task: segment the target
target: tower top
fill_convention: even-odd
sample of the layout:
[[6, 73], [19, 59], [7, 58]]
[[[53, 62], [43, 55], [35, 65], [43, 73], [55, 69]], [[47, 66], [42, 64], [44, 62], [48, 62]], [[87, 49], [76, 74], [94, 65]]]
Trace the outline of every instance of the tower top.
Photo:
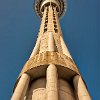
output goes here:
[[57, 10], [59, 18], [61, 19], [64, 15], [67, 9], [67, 0], [34, 0], [33, 8], [37, 16], [40, 16], [38, 17], [42, 18], [43, 12], [45, 7], [49, 5], [56, 6], [56, 10]]

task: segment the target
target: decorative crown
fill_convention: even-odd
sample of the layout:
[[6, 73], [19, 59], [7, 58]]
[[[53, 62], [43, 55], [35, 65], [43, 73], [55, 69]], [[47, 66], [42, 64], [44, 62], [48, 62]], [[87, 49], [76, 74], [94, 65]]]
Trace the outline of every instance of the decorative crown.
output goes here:
[[40, 16], [38, 17], [42, 18], [43, 10], [44, 12], [44, 7], [45, 7], [51, 4], [52, 5], [57, 7], [57, 10], [59, 18], [61, 19], [64, 15], [67, 9], [67, 0], [34, 0], [33, 7], [34, 10], [37, 16]]

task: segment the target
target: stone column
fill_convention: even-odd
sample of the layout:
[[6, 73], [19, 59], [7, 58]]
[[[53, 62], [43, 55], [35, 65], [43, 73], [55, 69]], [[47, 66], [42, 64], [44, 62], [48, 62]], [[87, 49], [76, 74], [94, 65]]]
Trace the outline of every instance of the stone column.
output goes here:
[[51, 64], [50, 64], [47, 69], [47, 82], [46, 86], [47, 90], [47, 100], [58, 100], [58, 80], [57, 69], [55, 65]]
[[75, 89], [78, 99], [79, 100], [91, 100], [91, 98], [84, 83], [81, 76], [78, 75], [74, 77], [73, 81]]
[[49, 34], [48, 41], [48, 51], [54, 51], [55, 47], [54, 46], [54, 40], [52, 32], [47, 33]]
[[63, 36], [60, 36], [61, 46], [62, 46], [63, 54], [64, 54], [69, 57], [72, 58], [70, 54], [66, 45], [62, 37]]
[[17, 85], [17, 87], [16, 87], [12, 97], [11, 100], [24, 100], [24, 97], [26, 93], [29, 83], [30, 79], [30, 76], [28, 74], [24, 73], [21, 77]]

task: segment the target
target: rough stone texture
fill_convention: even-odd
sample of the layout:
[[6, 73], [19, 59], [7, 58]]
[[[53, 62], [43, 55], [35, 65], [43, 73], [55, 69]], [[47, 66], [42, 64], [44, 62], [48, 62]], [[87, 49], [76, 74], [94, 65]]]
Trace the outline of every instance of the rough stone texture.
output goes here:
[[63, 66], [72, 70], [76, 72], [77, 73], [79, 73], [77, 68], [72, 59], [71, 59], [65, 55], [61, 54], [57, 52], [46, 51], [48, 52], [41, 53], [37, 55], [34, 57], [33, 57], [30, 59], [29, 60], [25, 65], [21, 73], [21, 74], [35, 67], [42, 65], [47, 65], [51, 63], [54, 64]]
[[[15, 85], [15, 89], [13, 95], [12, 100], [91, 100], [88, 92], [86, 86], [85, 86], [80, 74], [69, 52], [67, 47], [64, 42], [62, 35], [62, 33], [58, 17], [60, 12], [58, 12], [57, 7], [58, 2], [57, 0], [55, 4], [55, 0], [44, 0], [41, 4], [38, 2], [40, 5], [43, 4], [44, 1], [46, 5], [41, 8], [42, 12], [41, 15], [43, 15], [40, 27], [38, 38], [35, 46], [29, 59], [24, 66], [19, 76]], [[60, 0], [60, 3], [63, 4], [62, 2], [64, 1]], [[39, 10], [41, 9], [37, 8], [35, 8]], [[62, 6], [61, 4], [59, 7]], [[23, 74], [26, 73], [28, 74]], [[78, 74], [78, 78], [77, 76]], [[28, 87], [28, 91], [27, 89]]]
[[48, 51], [48, 34], [45, 33], [45, 34], [41, 36], [40, 46], [40, 50], [39, 53], [41, 53], [47, 51]]
[[56, 48], [57, 46], [57, 51], [60, 53], [64, 53], [62, 51], [62, 47], [60, 39], [60, 35], [56, 33], [53, 33], [55, 42]]

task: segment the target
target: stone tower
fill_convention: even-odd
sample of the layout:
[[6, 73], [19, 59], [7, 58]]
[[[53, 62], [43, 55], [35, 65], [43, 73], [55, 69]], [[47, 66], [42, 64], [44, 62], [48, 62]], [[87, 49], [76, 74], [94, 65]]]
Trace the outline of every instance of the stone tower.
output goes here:
[[71, 56], [63, 39], [62, 32], [60, 26], [59, 20], [64, 14], [67, 8], [67, 2], [64, 0], [35, 0], [35, 2], [33, 6], [37, 15], [41, 18], [41, 23], [40, 28], [35, 46], [30, 57], [24, 66], [16, 82], [13, 95], [11, 99], [12, 100], [91, 100], [88, 91], [84, 82]]

